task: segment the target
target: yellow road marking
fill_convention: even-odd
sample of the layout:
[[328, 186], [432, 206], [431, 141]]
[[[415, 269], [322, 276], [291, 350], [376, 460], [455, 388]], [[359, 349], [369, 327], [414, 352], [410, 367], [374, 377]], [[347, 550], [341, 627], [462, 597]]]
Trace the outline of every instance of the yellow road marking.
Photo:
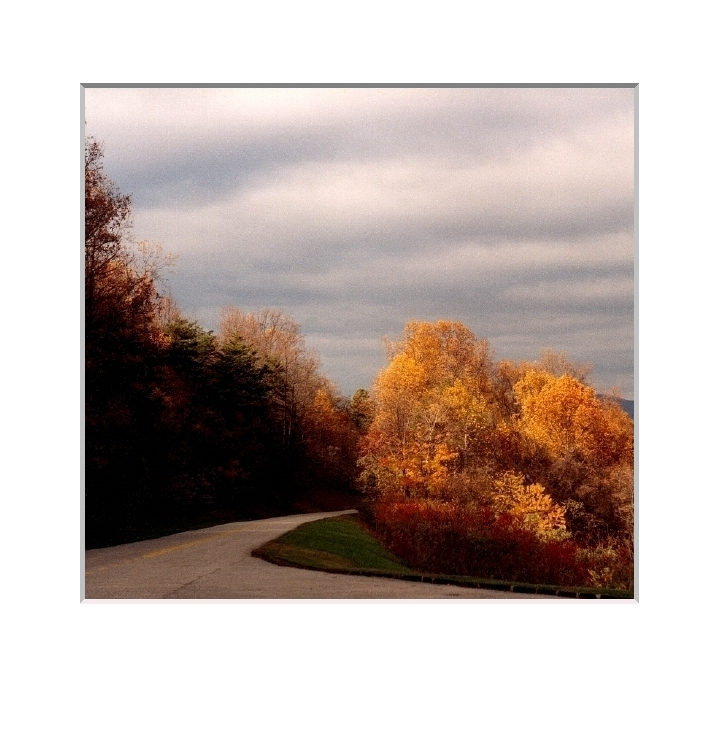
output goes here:
[[225, 534], [217, 534], [201, 539], [199, 539], [188, 542], [182, 544], [156, 550], [145, 554], [140, 557], [143, 559], [150, 559], [190, 547], [206, 542], [221, 538]]
[[238, 529], [227, 530], [215, 533], [206, 537], [176, 545], [156, 550], [137, 556], [124, 559], [105, 565], [100, 565], [96, 567], [85, 571], [86, 575], [106, 570], [112, 567], [120, 566], [138, 561], [142, 559], [150, 559], [221, 538], [227, 535], [235, 534], [243, 532], [254, 532], [279, 531], [279, 525], [296, 522], [279, 522], [275, 525], [270, 527], [261, 526], [256, 528], [252, 525]]

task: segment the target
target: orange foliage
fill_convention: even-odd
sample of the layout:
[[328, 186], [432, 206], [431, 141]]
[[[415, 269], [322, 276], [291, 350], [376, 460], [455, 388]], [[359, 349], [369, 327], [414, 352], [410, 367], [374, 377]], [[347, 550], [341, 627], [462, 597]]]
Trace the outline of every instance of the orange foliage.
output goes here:
[[513, 517], [521, 527], [532, 531], [545, 540], [558, 540], [570, 536], [566, 530], [565, 515], [566, 509], [554, 502], [539, 483], [526, 486], [522, 474], [507, 472], [494, 481], [492, 501], [497, 514], [506, 513]]
[[366, 475], [374, 478], [380, 489], [390, 495], [396, 491], [404, 494], [439, 494], [457, 463], [466, 458], [474, 436], [493, 421], [488, 372], [489, 361], [486, 343], [477, 341], [473, 334], [461, 324], [452, 322], [425, 323], [411, 322], [406, 327], [404, 340], [393, 345], [390, 365], [381, 372], [375, 384], [373, 393], [376, 404], [376, 413], [364, 445], [363, 463]]
[[623, 413], [619, 414], [613, 406], [604, 407], [597, 397], [594, 390], [567, 374], [557, 377], [544, 372], [530, 370], [515, 386], [515, 393], [521, 409], [520, 426], [523, 433], [543, 448], [551, 459], [577, 457], [594, 466], [606, 466], [615, 464], [625, 455], [633, 452], [633, 437], [629, 418]]
[[371, 392], [375, 410], [370, 429], [362, 440], [359, 463], [366, 492], [382, 504], [422, 499], [460, 508], [486, 508], [543, 542], [568, 540], [571, 527], [583, 534], [598, 528], [598, 535], [630, 534], [633, 528], [633, 422], [614, 402], [601, 400], [585, 381], [589, 366], [569, 364], [564, 355], [545, 351], [540, 362], [491, 362], [488, 345], [458, 322], [408, 323], [401, 341], [389, 345], [390, 363], [379, 375]]

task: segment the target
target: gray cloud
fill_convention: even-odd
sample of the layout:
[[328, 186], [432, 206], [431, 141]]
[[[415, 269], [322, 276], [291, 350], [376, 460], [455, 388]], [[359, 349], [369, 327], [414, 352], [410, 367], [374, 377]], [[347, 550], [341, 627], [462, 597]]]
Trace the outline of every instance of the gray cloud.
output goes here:
[[633, 91], [629, 89], [480, 89], [122, 90], [86, 90], [87, 131], [105, 142], [108, 172], [135, 201], [136, 231], [142, 237], [161, 241], [179, 257], [171, 286], [184, 311], [214, 329], [220, 306], [284, 307], [300, 322], [308, 342], [320, 352], [325, 371], [348, 393], [369, 383], [384, 362], [381, 337], [398, 335], [407, 319], [458, 319], [489, 339], [501, 357], [533, 358], [547, 345], [594, 364], [593, 382], [601, 389], [619, 386], [626, 397], [633, 393]]

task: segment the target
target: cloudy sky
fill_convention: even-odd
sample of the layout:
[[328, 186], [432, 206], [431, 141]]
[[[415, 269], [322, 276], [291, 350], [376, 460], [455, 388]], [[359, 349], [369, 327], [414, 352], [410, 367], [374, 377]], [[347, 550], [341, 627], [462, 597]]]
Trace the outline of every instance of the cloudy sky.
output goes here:
[[491, 343], [497, 358], [534, 359], [545, 346], [566, 353], [571, 360], [593, 363], [592, 382], [601, 391], [618, 386], [624, 397], [633, 398], [634, 326], [634, 89], [95, 89], [85, 89], [86, 131], [105, 144], [106, 171], [125, 193], [132, 193], [136, 237], [158, 241], [178, 258], [169, 280], [174, 298], [188, 317], [216, 330], [221, 307], [231, 305], [247, 311], [263, 307], [283, 308], [300, 324], [308, 345], [319, 352], [323, 371], [348, 395], [369, 384], [385, 362], [382, 337], [398, 338], [407, 320], [458, 320]]

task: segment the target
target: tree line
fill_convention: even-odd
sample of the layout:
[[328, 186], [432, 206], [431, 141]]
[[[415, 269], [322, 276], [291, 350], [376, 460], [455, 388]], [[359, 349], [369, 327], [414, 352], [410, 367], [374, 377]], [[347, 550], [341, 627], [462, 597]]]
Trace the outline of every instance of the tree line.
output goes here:
[[545, 351], [538, 362], [493, 361], [487, 340], [480, 340], [460, 322], [409, 322], [402, 339], [389, 345], [389, 364], [379, 375], [372, 390], [375, 416], [360, 448], [361, 485], [369, 497], [369, 514], [375, 527], [394, 551], [422, 569], [504, 579], [630, 588], [633, 584], [633, 497], [634, 441], [633, 422], [612, 397], [599, 397], [587, 381], [589, 368], [571, 363], [563, 355]]
[[217, 334], [184, 317], [165, 290], [163, 274], [169, 262], [159, 247], [135, 240], [131, 224], [131, 202], [104, 173], [102, 145], [87, 138], [85, 152], [85, 501], [87, 546], [100, 545], [134, 537], [167, 525], [172, 527], [208, 519], [267, 516], [329, 501], [332, 507], [348, 506], [356, 468], [357, 444], [366, 416], [367, 399], [360, 393], [349, 402], [321, 372], [317, 357], [307, 348], [296, 322], [282, 311], [266, 309], [248, 314], [232, 307], [222, 311]]

